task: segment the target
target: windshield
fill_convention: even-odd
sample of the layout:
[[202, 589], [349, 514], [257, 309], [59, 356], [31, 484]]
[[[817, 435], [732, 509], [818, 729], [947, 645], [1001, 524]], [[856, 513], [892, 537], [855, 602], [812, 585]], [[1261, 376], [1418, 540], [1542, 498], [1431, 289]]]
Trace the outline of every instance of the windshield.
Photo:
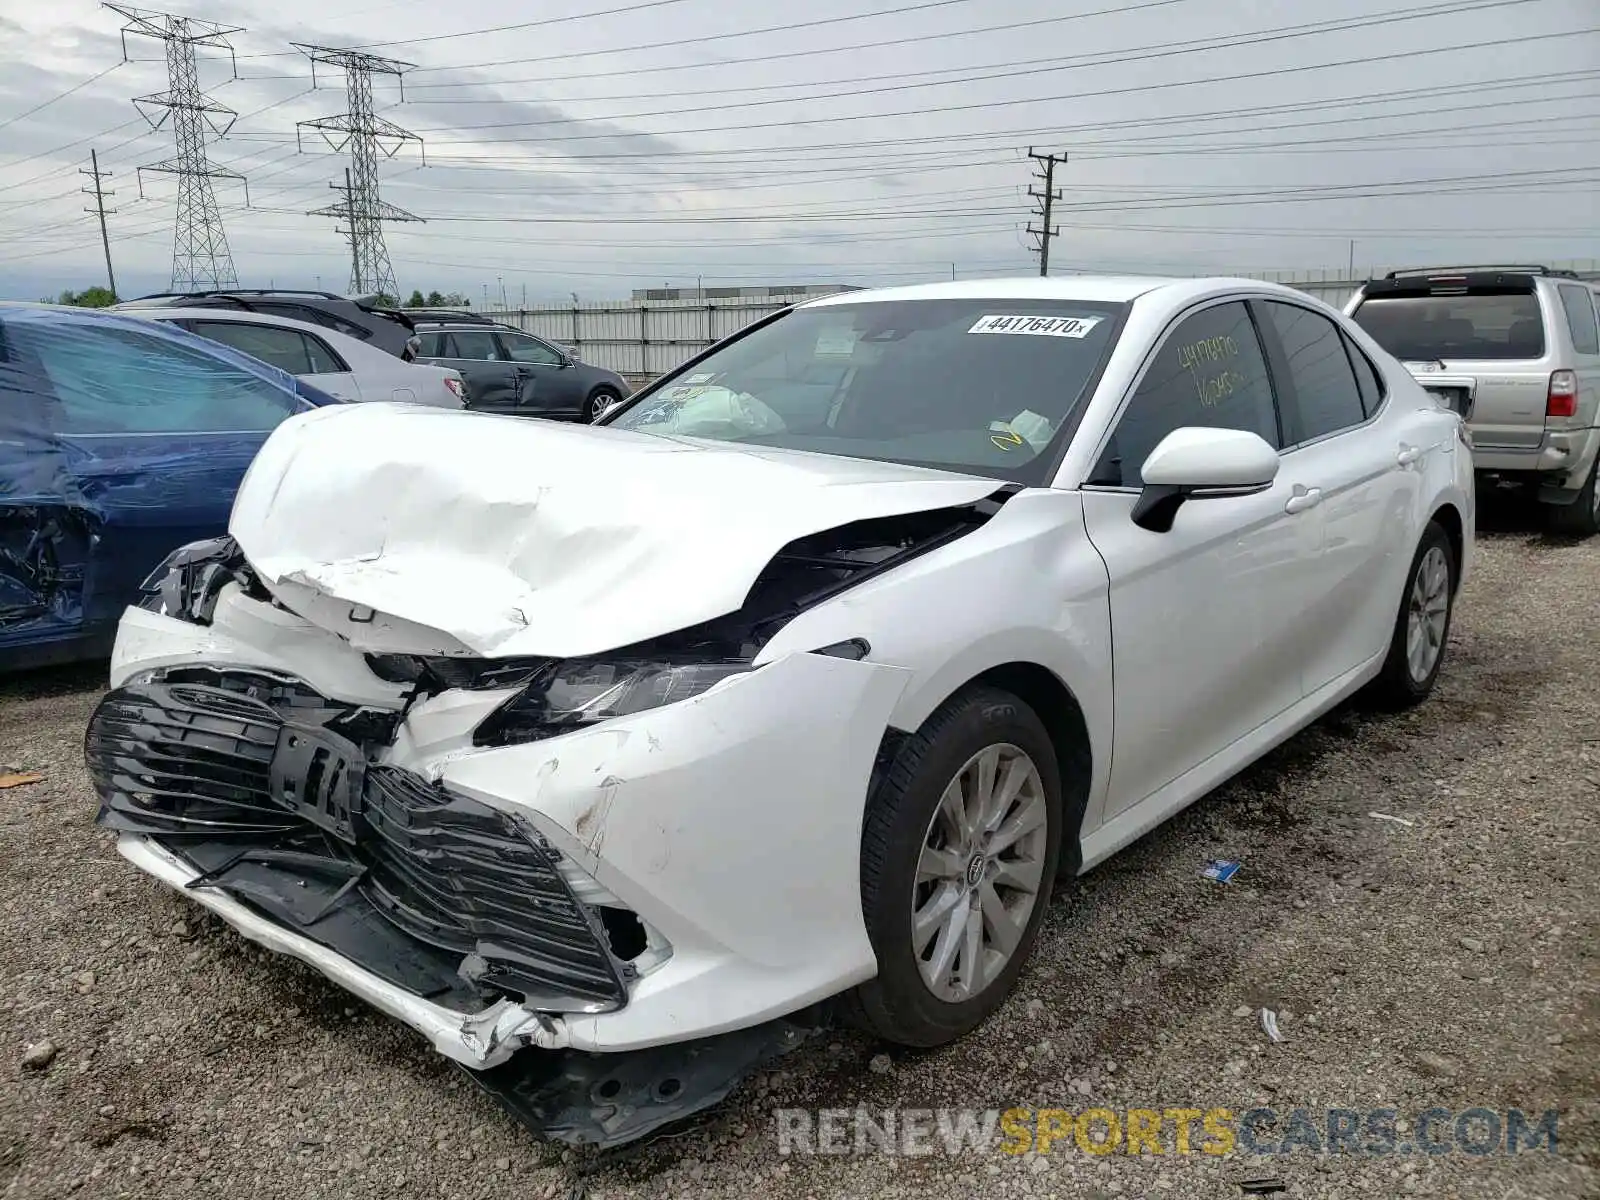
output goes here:
[[797, 309], [741, 338], [647, 392], [604, 424], [632, 430], [901, 462], [1031, 483], [1043, 482], [1057, 440], [1097, 378], [1125, 304], [964, 299], [843, 304]]
[[1531, 289], [1447, 295], [1372, 297], [1360, 304], [1352, 318], [1388, 352], [1401, 360], [1424, 362], [1440, 360], [1519, 360], [1540, 358], [1544, 352], [1543, 326], [1537, 297]]

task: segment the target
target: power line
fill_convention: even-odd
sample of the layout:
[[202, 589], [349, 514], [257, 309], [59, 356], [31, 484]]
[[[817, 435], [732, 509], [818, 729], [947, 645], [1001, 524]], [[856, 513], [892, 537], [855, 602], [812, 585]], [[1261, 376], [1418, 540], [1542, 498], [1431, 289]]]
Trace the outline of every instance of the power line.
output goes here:
[[[873, 112], [832, 116], [807, 116], [806, 125], [836, 124], [911, 116], [925, 116], [1108, 97], [1220, 83], [1283, 77], [1308, 72], [1418, 58], [1475, 49], [1494, 48], [1600, 33], [1600, 25], [1586, 28], [1387, 53], [1329, 62], [1213, 76], [1191, 80], [1167, 81], [1039, 97], [938, 106], [888, 112]], [[616, 139], [617, 133], [541, 135], [519, 138], [444, 140], [437, 144], [509, 145], [533, 140], [544, 144]], [[673, 135], [731, 132], [750, 132], [791, 127], [793, 121], [772, 122], [672, 129]], [[650, 116], [680, 116], [695, 109], [629, 114], [614, 114], [584, 119], [588, 121], [618, 121]], [[531, 121], [505, 124], [454, 127], [457, 131], [471, 133], [487, 129], [573, 123], [569, 121]]]
[[[1001, 31], [1133, 12], [1188, 3], [1192, 0], [1145, 0], [1139, 3], [944, 34], [904, 37], [889, 41], [799, 52], [805, 54], [827, 54], [849, 49], [875, 48], [886, 45], [903, 45], [933, 38], [969, 37], [977, 33]], [[707, 37], [701, 36], [664, 41], [549, 55], [419, 68], [418, 74], [450, 70], [479, 70], [497, 66], [531, 64], [656, 50], [703, 44]], [[714, 35], [719, 42], [732, 38], [788, 32], [883, 16], [898, 15], [922, 8], [943, 6], [939, 4], [923, 4], [866, 13], [851, 14]], [[764, 60], [740, 56], [739, 63]], [[730, 63], [723, 61], [708, 65], [727, 67]], [[960, 0], [942, 0], [946, 5]], [[777, 55], [771, 58], [796, 56]]]
[[[1600, 75], [1600, 71], [1589, 69], [1563, 72], [1546, 72], [1497, 80], [1474, 80], [1410, 89], [1395, 89], [1376, 95], [1369, 91], [1353, 96], [1339, 96], [1273, 105], [1256, 105], [1162, 117], [1137, 118], [1074, 124], [1073, 133], [1175, 125], [1182, 126], [1339, 108], [1357, 108], [1458, 95], [1537, 87], [1544, 93], [1564, 85], [1586, 83]], [[1024, 137], [1058, 138], [1065, 132], [1057, 127], [1018, 128], [1013, 125], [998, 130], [790, 145], [782, 147], [784, 155], [823, 153], [831, 163], [843, 153], [933, 145], [952, 147], [958, 144], [1002, 140], [1008, 148]], [[554, 161], [612, 163], [634, 160], [693, 159], [713, 167], [718, 160], [728, 160], [744, 174], [746, 169], [737, 162], [754, 154], [769, 159], [773, 148], [762, 146], [696, 150], [603, 151], [584, 153], [569, 149], [549, 152]], [[1497, 103], [1456, 106], [1243, 128], [1236, 125], [1232, 131], [1240, 133], [1347, 123], [1353, 120], [1383, 120], [1505, 107]], [[433, 162], [465, 165], [507, 163], [531, 166], [538, 165], [524, 152], [515, 154], [435, 155]], [[1518, 106], [1588, 100], [1587, 95], [1561, 96], [1543, 94], [1511, 102]], [[479, 165], [474, 169], [506, 169]]]
[[[126, 36], [131, 33], [164, 42], [169, 80], [168, 91], [134, 99], [134, 103], [155, 131], [171, 117], [177, 151], [174, 157], [136, 169], [141, 197], [144, 170], [177, 175], [179, 192], [177, 205], [171, 285], [173, 292], [237, 286], [237, 278], [212, 184], [213, 178], [244, 180], [240, 173], [209, 163], [206, 147], [206, 129], [221, 137], [230, 129], [238, 114], [200, 91], [196, 46], [233, 51], [227, 37], [241, 28], [109, 3], [104, 5], [127, 19], [122, 31], [124, 57], [127, 61]], [[165, 110], [161, 117], [152, 116], [152, 110]]]
[[[727, 102], [709, 106], [666, 110], [676, 114], [854, 97], [1028, 76], [1098, 66], [1118, 64], [1250, 46], [1494, 8], [1513, 7], [1547, 0], [1443, 0], [1423, 7], [1374, 16], [1335, 18], [1244, 33], [1228, 34], [1202, 39], [1188, 38], [1159, 44], [1025, 60], [1009, 59], [1000, 62], [929, 71], [868, 75], [864, 79], [878, 81], [915, 79], [934, 74], [953, 77], [882, 87], [853, 87], [847, 91], [751, 100], [730, 98], [732, 94], [863, 83], [863, 76], [804, 83], [773, 84], [718, 90], [719, 98]], [[684, 97], [704, 97], [703, 88], [674, 92], [654, 92], [574, 98], [585, 105], [631, 99], [663, 100]], [[518, 98], [496, 95], [478, 99], [450, 98], [430, 100], [430, 104], [501, 104], [518, 102]], [[580, 119], [625, 119], [637, 116], [663, 115], [663, 109], [640, 114]], [[477, 128], [513, 127], [517, 123]]]
[[[587, 13], [571, 14], [532, 21], [400, 40], [355, 44], [351, 49], [369, 50], [512, 32], [551, 25], [601, 17], [623, 15], [685, 2], [685, 0], [646, 0], [626, 6]], [[240, 56], [247, 59], [282, 57], [295, 52], [279, 51]], [[961, 3], [969, 0], [941, 0], [942, 3]]]
[[91, 85], [123, 64], [119, 62], [98, 72], [87, 79], [50, 98], [45, 100], [26, 110], [0, 122], [1, 130], [36, 113], [74, 94]]

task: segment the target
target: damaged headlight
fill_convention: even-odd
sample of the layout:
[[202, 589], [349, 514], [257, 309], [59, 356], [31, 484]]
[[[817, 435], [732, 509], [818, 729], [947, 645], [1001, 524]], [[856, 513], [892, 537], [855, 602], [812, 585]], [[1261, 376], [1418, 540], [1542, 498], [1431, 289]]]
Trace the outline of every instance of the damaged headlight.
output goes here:
[[217, 597], [225, 584], [235, 581], [249, 589], [248, 568], [242, 551], [232, 537], [224, 536], [186, 544], [170, 554], [142, 583], [137, 607], [180, 620], [202, 625], [210, 624]]
[[675, 703], [703, 693], [722, 680], [754, 669], [747, 659], [676, 661], [646, 658], [598, 658], [560, 661], [543, 670], [526, 688], [495, 711], [475, 730], [474, 743], [480, 746], [504, 746], [544, 739], [611, 719]]

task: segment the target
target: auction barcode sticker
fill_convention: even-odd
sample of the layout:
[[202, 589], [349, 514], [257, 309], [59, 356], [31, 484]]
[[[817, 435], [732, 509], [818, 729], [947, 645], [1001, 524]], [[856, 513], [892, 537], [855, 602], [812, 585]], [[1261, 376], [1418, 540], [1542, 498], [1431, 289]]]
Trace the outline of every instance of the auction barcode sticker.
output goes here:
[[1104, 319], [1098, 316], [1078, 317], [1057, 317], [1018, 315], [984, 315], [967, 331], [972, 334], [1005, 334], [1065, 337], [1079, 339], [1084, 337]]

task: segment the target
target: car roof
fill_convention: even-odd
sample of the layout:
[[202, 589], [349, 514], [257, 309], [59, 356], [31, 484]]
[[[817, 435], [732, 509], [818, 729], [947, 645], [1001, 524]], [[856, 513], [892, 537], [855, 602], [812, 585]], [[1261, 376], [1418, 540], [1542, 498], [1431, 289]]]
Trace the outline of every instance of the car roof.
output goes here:
[[961, 299], [1037, 301], [1044, 300], [1125, 303], [1156, 293], [1171, 293], [1173, 299], [1219, 292], [1245, 290], [1304, 296], [1291, 288], [1258, 280], [1228, 277], [1186, 277], [1087, 275], [1035, 276], [962, 280], [839, 293], [798, 304], [799, 309], [886, 302]]
[[438, 321], [420, 320], [416, 322], [416, 332], [449, 332], [453, 331], [476, 332], [491, 332], [495, 331], [524, 333], [525, 331], [506, 323], [483, 321]]
[[365, 342], [327, 326], [270, 313], [265, 313], [249, 310], [209, 307], [184, 308], [174, 307], [151, 308], [139, 310], [126, 310], [127, 315], [134, 316], [136, 312], [138, 320], [168, 322], [178, 319], [221, 321], [243, 324], [267, 325], [286, 328], [320, 336], [331, 336], [366, 347]]

